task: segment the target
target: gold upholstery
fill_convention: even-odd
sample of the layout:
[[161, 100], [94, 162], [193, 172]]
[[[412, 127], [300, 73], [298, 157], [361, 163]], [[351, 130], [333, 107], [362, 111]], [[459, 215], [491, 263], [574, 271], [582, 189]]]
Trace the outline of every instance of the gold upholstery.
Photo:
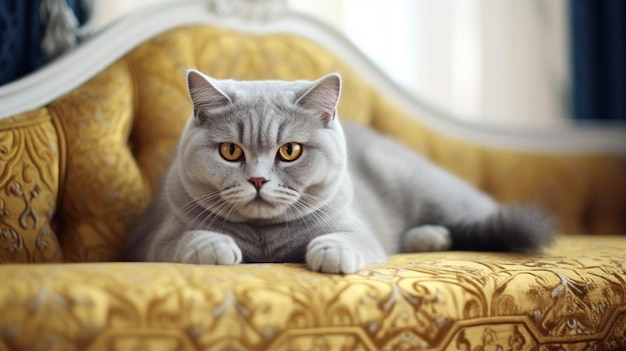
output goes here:
[[626, 162], [619, 156], [607, 154], [541, 154], [484, 148], [434, 131], [390, 102], [386, 94], [363, 81], [355, 70], [316, 43], [291, 35], [253, 35], [207, 26], [174, 29], [145, 42], [79, 88], [43, 107], [0, 121], [0, 262], [9, 264], [0, 266], [0, 350], [97, 349], [326, 350], [392, 350], [430, 348], [456, 350], [493, 349], [530, 350], [568, 345], [569, 349], [626, 349], [626, 283], [623, 263], [626, 258], [626, 236], [564, 236], [555, 247], [538, 256], [449, 252], [393, 256], [388, 264], [368, 267], [357, 275], [335, 276], [313, 273], [298, 265], [244, 265], [232, 267], [209, 267], [173, 264], [90, 263], [119, 260], [124, 241], [153, 194], [170, 160], [182, 128], [191, 112], [184, 81], [185, 70], [193, 66], [217, 78], [254, 79], [313, 79], [334, 71], [342, 73], [344, 84], [339, 116], [370, 125], [390, 135], [503, 201], [537, 201], [559, 216], [564, 234], [626, 234]]
[[456, 350], [497, 350], [497, 344], [505, 350], [555, 350], [567, 340], [566, 350], [623, 350], [626, 345], [626, 300], [623, 263], [614, 261], [615, 257], [626, 257], [626, 238], [619, 236], [600, 238], [567, 236], [552, 250], [539, 257], [509, 254], [451, 253], [444, 252], [393, 256], [389, 263], [368, 267], [357, 274], [344, 277], [314, 273], [297, 264], [263, 264], [213, 267], [173, 264], [141, 264], [111, 263], [60, 265], [26, 265], [0, 266], [4, 287], [0, 291], [0, 350], [47, 350], [56, 349], [101, 350], [404, 350], [427, 349]]

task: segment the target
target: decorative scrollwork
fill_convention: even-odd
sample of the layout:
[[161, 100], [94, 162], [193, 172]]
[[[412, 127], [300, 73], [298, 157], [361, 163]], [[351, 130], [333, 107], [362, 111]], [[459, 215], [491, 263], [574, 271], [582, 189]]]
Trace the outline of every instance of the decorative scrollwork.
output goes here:
[[22, 251], [24, 248], [24, 244], [22, 236], [17, 233], [14, 229], [7, 225], [3, 225], [6, 226], [0, 230], [0, 236], [4, 242], [5, 240], [10, 243], [7, 245], [10, 252], [14, 253]]

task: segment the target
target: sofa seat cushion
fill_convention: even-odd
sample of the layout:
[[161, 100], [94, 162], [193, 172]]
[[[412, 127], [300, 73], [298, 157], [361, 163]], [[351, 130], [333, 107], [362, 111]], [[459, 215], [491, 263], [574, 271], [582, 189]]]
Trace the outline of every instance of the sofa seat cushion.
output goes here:
[[623, 263], [626, 259], [626, 238], [621, 236], [563, 236], [554, 247], [539, 255], [445, 252], [394, 255], [387, 264], [369, 266], [357, 274], [344, 276], [319, 274], [294, 264], [246, 264], [234, 266], [205, 266], [161, 263], [97, 263], [0, 266], [0, 280], [4, 283], [0, 293], [0, 350], [72, 349], [247, 350], [311, 350], [317, 347], [328, 350], [396, 350], [425, 348], [473, 350], [477, 348], [527, 350], [546, 349], [567, 343], [574, 349], [626, 349], [626, 273]]

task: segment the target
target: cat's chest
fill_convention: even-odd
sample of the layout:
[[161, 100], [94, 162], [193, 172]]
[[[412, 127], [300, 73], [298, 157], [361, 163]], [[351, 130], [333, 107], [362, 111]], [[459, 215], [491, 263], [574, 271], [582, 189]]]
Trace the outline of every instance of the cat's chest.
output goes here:
[[299, 226], [295, 223], [282, 223], [284, 224], [270, 225], [241, 224], [233, 225], [228, 234], [232, 236], [242, 251], [244, 262], [253, 263], [262, 263], [285, 262], [301, 263], [305, 261], [306, 248], [309, 242], [317, 235]]

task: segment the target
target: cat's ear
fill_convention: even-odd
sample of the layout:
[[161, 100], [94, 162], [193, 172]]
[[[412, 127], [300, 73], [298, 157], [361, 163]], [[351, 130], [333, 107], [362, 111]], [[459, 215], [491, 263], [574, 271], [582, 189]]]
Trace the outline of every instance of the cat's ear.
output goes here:
[[187, 75], [188, 91], [194, 107], [194, 115], [198, 118], [205, 113], [209, 113], [213, 110], [216, 110], [227, 106], [231, 104], [231, 99], [222, 91], [221, 91], [211, 79], [200, 72], [195, 70], [188, 70]]
[[313, 83], [313, 86], [306, 91], [296, 102], [296, 104], [305, 108], [321, 112], [321, 117], [325, 124], [327, 125], [335, 119], [336, 115], [336, 111], [341, 91], [341, 78], [339, 74], [335, 73], [323, 77]]

